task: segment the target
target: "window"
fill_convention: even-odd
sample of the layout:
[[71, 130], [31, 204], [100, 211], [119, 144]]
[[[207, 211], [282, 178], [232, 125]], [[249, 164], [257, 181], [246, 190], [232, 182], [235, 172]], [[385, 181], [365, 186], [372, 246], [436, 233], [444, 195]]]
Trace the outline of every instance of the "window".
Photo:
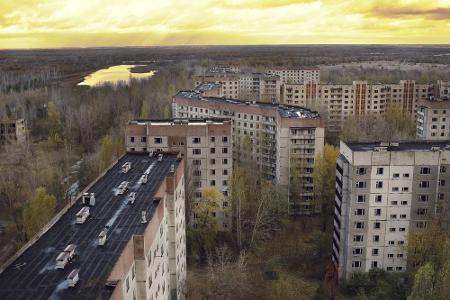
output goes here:
[[193, 149], [192, 153], [195, 155], [200, 155], [201, 153], [201, 149]]
[[446, 173], [446, 166], [441, 166], [440, 169], [440, 173]]
[[372, 261], [371, 264], [372, 269], [373, 268], [377, 268], [378, 266], [378, 262], [376, 261]]
[[399, 232], [405, 232], [406, 230], [406, 228], [401, 227], [400, 229], [399, 227]]
[[420, 174], [423, 175], [429, 175], [431, 172], [431, 168], [427, 167], [422, 167], [420, 170]]
[[408, 201], [401, 201], [401, 205], [408, 205]]
[[409, 191], [409, 187], [402, 187], [402, 191], [404, 192], [408, 192]]
[[145, 137], [141, 137], [141, 142], [145, 143], [147, 140], [147, 138]]
[[215, 165], [216, 161], [215, 159], [210, 159], [210, 163], [211, 165]]
[[198, 137], [194, 137], [193, 139], [192, 137], [192, 143], [195, 144], [199, 144], [201, 141], [202, 140]]
[[364, 236], [362, 235], [354, 235], [353, 240], [355, 242], [363, 242], [364, 240]]
[[154, 138], [154, 143], [157, 144], [161, 144], [162, 142], [162, 138], [161, 137], [158, 137]]
[[215, 148], [210, 148], [210, 152], [211, 154], [215, 154]]
[[366, 195], [357, 195], [357, 202], [360, 203], [364, 203], [366, 200]]
[[379, 242], [380, 240], [380, 236], [378, 235], [374, 235], [373, 238], [373, 242]]
[[211, 180], [210, 182], [210, 186], [215, 186], [216, 183], [215, 180]]
[[375, 198], [375, 202], [379, 203], [382, 202], [382, 195], [376, 195]]
[[396, 232], [396, 228], [392, 227], [388, 229], [390, 230], [388, 231], [392, 232]]
[[405, 178], [409, 178], [409, 176], [410, 178], [409, 173], [404, 173], [403, 176]]
[[398, 192], [399, 191], [399, 187], [392, 187], [392, 192]]
[[201, 166], [201, 160], [193, 160], [193, 165], [199, 166], [200, 164]]
[[429, 188], [429, 181], [422, 181], [419, 183], [419, 187], [422, 188]]
[[361, 255], [363, 251], [363, 249], [361, 248], [353, 248], [353, 255]]
[[391, 214], [390, 217], [392, 219], [396, 219], [397, 217], [397, 215], [395, 214]]
[[211, 169], [210, 172], [211, 175], [215, 175], [215, 169]]
[[222, 147], [222, 152], [223, 154], [227, 154], [228, 152], [228, 148], [224, 147], [223, 149]]
[[429, 195], [425, 194], [421, 194], [420, 196], [419, 194], [419, 201], [421, 202], [425, 202], [429, 201]]
[[227, 186], [227, 180], [223, 180], [222, 184], [223, 186]]
[[393, 178], [399, 178], [400, 176], [400, 174], [398, 173], [394, 173], [393, 176]]
[[228, 143], [228, 138], [229, 137], [226, 136], [222, 137], [222, 142], [226, 143], [227, 141]]
[[222, 173], [224, 175], [228, 175], [228, 170], [226, 169], [224, 169]]
[[381, 181], [377, 181], [376, 184], [376, 188], [380, 189], [381, 188], [383, 187], [383, 182]]
[[365, 215], [365, 209], [356, 209], [354, 212], [354, 213], [357, 217], [358, 215], [361, 216]]
[[210, 140], [213, 144], [215, 141], [215, 137], [210, 137]]
[[376, 229], [380, 229], [381, 227], [381, 223], [379, 222], [374, 222], [373, 224], [373, 228]]
[[386, 256], [388, 256], [388, 258], [393, 258], [394, 256], [394, 254], [390, 253]]
[[360, 268], [362, 264], [361, 261], [353, 261], [352, 263], [352, 267], [355, 268]]
[[365, 175], [366, 173], [366, 168], [361, 168], [363, 167], [357, 169], [357, 174], [360, 175]]
[[358, 229], [364, 229], [365, 225], [364, 227], [364, 222], [355, 222], [355, 228]]
[[228, 163], [228, 159], [223, 159], [222, 163], [223, 161], [223, 165], [227, 165]]
[[389, 246], [390, 245], [394, 245], [396, 243], [393, 241], [388, 241]]
[[428, 210], [426, 209], [428, 208], [418, 208], [417, 211], [417, 215], [426, 215]]
[[135, 137], [130, 137], [130, 142], [133, 143], [135, 142]]
[[377, 173], [375, 174], [379, 175], [383, 175], [384, 171], [384, 168], [380, 167], [381, 168], [377, 168]]
[[362, 181], [357, 181], [356, 184], [356, 188], [365, 188], [366, 186], [366, 182]]
[[381, 209], [375, 209], [374, 212], [375, 217], [376, 216], [380, 216], [381, 214]]
[[378, 256], [379, 252], [379, 249], [378, 248], [374, 248], [373, 250], [372, 248], [372, 255], [374, 256]]
[[406, 214], [400, 214], [400, 218], [402, 219], [406, 219]]

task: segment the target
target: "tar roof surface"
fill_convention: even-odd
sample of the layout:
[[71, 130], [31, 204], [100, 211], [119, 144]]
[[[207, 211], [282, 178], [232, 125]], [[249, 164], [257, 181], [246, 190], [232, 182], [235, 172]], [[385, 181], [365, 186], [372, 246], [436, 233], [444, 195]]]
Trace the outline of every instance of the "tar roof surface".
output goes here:
[[264, 108], [276, 109], [282, 117], [289, 118], [298, 118], [315, 119], [320, 118], [319, 112], [312, 111], [306, 108], [281, 104], [275, 104], [262, 102], [252, 101], [246, 101], [234, 99], [230, 99], [214, 97], [203, 97], [198, 91], [190, 90], [188, 91], [179, 91], [176, 96], [177, 97], [194, 100], [207, 101], [215, 102], [220, 103], [226, 103], [244, 106], [254, 106]]
[[351, 150], [356, 151], [373, 151], [375, 147], [387, 147], [387, 151], [426, 151], [431, 150], [431, 147], [437, 147], [444, 148], [448, 145], [450, 145], [450, 141], [425, 141], [421, 142], [420, 140], [416, 142], [401, 142], [396, 146], [386, 146], [379, 143], [348, 143], [347, 145]]
[[[96, 197], [95, 206], [90, 208], [91, 215], [84, 224], [75, 224], [75, 215], [82, 208], [81, 199], [76, 202], [60, 220], [45, 233], [40, 239], [13, 262], [0, 276], [0, 299], [108, 299], [114, 290], [105, 286], [106, 281], [114, 265], [128, 241], [134, 234], [143, 234], [146, 226], [140, 223], [142, 210], [146, 210], [148, 221], [152, 216], [156, 207], [153, 203], [153, 197], [165, 177], [169, 174], [171, 165], [177, 164], [176, 155], [165, 154], [162, 161], [158, 162], [156, 156], [152, 157], [142, 154], [127, 154], [92, 187], [88, 192], [94, 192]], [[76, 244], [76, 256], [73, 262], [67, 264], [64, 269], [55, 269], [55, 260], [59, 253], [69, 244]], [[98, 236], [107, 222], [114, 218], [117, 212], [117, 217], [108, 232], [106, 245], [97, 247]], [[80, 280], [75, 288], [68, 288], [66, 281], [68, 275], [74, 268], [79, 268]], [[123, 181], [128, 181], [130, 189], [125, 195], [115, 195], [114, 189]], [[136, 199], [133, 205], [124, 204], [127, 194], [133, 191], [137, 192]], [[148, 176], [148, 183], [139, 186], [138, 180], [147, 169], [151, 170]], [[121, 166], [128, 161], [133, 165], [129, 172], [125, 174], [121, 173]], [[22, 268], [14, 267], [26, 263]]]

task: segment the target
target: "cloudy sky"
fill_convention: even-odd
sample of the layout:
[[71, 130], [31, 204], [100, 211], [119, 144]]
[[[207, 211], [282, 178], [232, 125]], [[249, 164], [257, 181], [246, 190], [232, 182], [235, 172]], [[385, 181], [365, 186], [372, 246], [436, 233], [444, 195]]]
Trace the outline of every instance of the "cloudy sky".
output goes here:
[[320, 0], [152, 0], [0, 0], [0, 48], [73, 47], [107, 46], [197, 45], [204, 44], [263, 44], [360, 43], [431, 43], [446, 44], [450, 43], [450, 0]]

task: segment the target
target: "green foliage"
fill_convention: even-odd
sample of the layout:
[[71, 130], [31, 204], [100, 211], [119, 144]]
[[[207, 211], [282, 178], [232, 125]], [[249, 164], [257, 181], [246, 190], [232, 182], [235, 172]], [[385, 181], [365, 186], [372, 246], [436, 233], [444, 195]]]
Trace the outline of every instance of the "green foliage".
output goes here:
[[414, 139], [416, 126], [414, 118], [407, 112], [403, 112], [399, 106], [395, 105], [390, 105], [382, 116], [380, 116], [369, 114], [359, 117], [351, 116], [343, 123], [343, 127], [341, 133], [341, 139], [346, 142], [378, 142], [382, 141], [387, 142], [411, 139]]
[[102, 173], [105, 169], [111, 165], [113, 158], [113, 146], [112, 139], [110, 135], [107, 135], [103, 137], [101, 144], [100, 154], [99, 163], [99, 173]]
[[56, 198], [52, 195], [47, 193], [45, 188], [41, 187], [41, 188], [36, 189], [35, 194], [32, 200], [24, 207], [23, 212], [23, 219], [24, 227], [27, 237], [30, 238], [40, 230], [53, 216], [55, 212], [56, 202]]
[[365, 297], [370, 300], [386, 299], [386, 300], [390, 299], [394, 300], [399, 299], [405, 299], [408, 294], [409, 288], [409, 278], [407, 273], [389, 273], [381, 269], [372, 269], [367, 273], [353, 273], [351, 278], [343, 283], [342, 287], [346, 294], [353, 295], [357, 295], [363, 299]]
[[334, 202], [336, 175], [336, 160], [339, 153], [339, 149], [329, 144], [325, 144], [323, 152], [318, 154], [315, 161], [313, 177], [314, 183], [314, 195], [315, 205], [320, 206], [323, 216], [322, 231], [326, 231], [328, 222], [332, 218]]
[[81, 190], [83, 189], [95, 179], [97, 175], [96, 168], [93, 161], [86, 157], [81, 160], [79, 171], [78, 173], [79, 189]]
[[415, 275], [414, 282], [410, 296], [409, 295], [408, 300], [416, 300], [429, 299], [433, 299], [434, 291], [434, 279], [435, 271], [432, 263], [429, 262], [424, 265], [420, 267]]

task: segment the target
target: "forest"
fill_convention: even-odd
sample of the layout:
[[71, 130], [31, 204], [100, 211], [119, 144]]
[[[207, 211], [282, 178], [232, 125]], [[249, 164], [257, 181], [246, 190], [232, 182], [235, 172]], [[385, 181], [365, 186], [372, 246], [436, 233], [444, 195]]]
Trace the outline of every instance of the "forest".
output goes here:
[[[75, 192], [83, 189], [116, 159], [124, 153], [124, 128], [128, 120], [135, 118], [166, 118], [171, 116], [171, 97], [179, 90], [192, 88], [191, 76], [214, 62], [231, 62], [258, 69], [275, 65], [298, 66], [384, 60], [399, 60], [410, 63], [450, 64], [450, 56], [438, 55], [450, 52], [448, 47], [380, 46], [273, 46], [236, 47], [183, 47], [125, 48], [0, 51], [0, 119], [26, 118], [29, 129], [28, 143], [21, 145], [3, 145], [0, 151], [0, 241], [0, 264], [23, 245], [63, 207], [71, 200]], [[380, 271], [360, 275], [339, 286], [330, 267], [332, 224], [334, 204], [335, 164], [339, 149], [334, 145], [326, 145], [324, 152], [317, 157], [314, 179], [316, 185], [314, 201], [322, 213], [313, 216], [289, 217], [286, 210], [287, 194], [277, 184], [264, 180], [252, 161], [234, 165], [230, 213], [234, 215], [231, 233], [219, 232], [209, 213], [218, 195], [214, 188], [204, 191], [204, 204], [199, 207], [200, 227], [187, 229], [188, 267], [188, 298], [196, 299], [447, 299], [450, 276], [450, 245], [448, 235], [435, 226], [430, 227], [423, 235], [411, 236], [409, 246], [415, 254], [408, 272], [397, 276]], [[349, 141], [362, 141], [385, 138], [386, 131], [392, 139], [413, 137], [413, 120], [392, 109], [382, 120], [370, 117], [363, 120], [348, 119], [340, 138]], [[95, 70], [117, 64], [142, 62], [157, 70], [156, 76], [148, 79], [115, 85], [107, 84], [94, 88], [75, 86], [84, 76]], [[433, 80], [448, 73], [433, 73], [409, 71], [389, 72], [357, 68], [343, 68], [324, 72], [325, 79], [345, 82], [356, 77], [388, 82], [403, 79]]]

